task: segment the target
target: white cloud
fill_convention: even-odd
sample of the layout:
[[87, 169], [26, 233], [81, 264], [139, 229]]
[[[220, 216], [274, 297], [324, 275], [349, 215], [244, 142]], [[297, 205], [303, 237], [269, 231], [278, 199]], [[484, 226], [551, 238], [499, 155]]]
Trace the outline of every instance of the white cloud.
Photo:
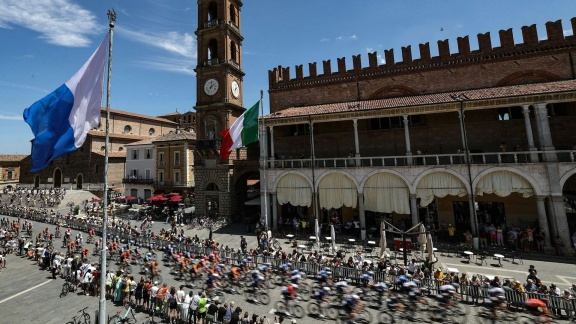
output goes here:
[[329, 39], [327, 38], [323, 38], [319, 41], [324, 42], [329, 42]]
[[8, 87], [26, 89], [38, 91], [44, 93], [48, 93], [49, 91], [45, 89], [37, 87], [21, 84], [12, 83], [0, 80], [0, 86], [4, 87]]
[[337, 38], [336, 36], [336, 40], [341, 40], [344, 38], [342, 36], [338, 36]]
[[357, 40], [358, 38], [356, 34], [352, 35], [347, 38], [350, 40]]
[[173, 54], [179, 55], [188, 58], [196, 58], [197, 54], [196, 49], [196, 41], [193, 35], [189, 33], [179, 33], [175, 31], [159, 32], [151, 32], [131, 30], [123, 27], [116, 27], [118, 34], [126, 37], [132, 40], [154, 47], [159, 48]]
[[7, 116], [7, 115], [0, 114], [0, 120], [23, 120], [23, 117], [20, 115]]
[[563, 30], [563, 35], [566, 36], [571, 36], [573, 35], [573, 31], [570, 29], [566, 30]]
[[164, 57], [156, 57], [154, 58], [146, 58], [135, 62], [139, 67], [143, 67], [148, 69], [190, 75], [195, 75], [194, 68], [195, 60], [191, 59], [172, 59]]
[[28, 0], [24, 1], [20, 0], [2, 0], [0, 3], [0, 28], [11, 28], [14, 26], [20, 26], [40, 33], [40, 38], [53, 45], [69, 47], [84, 47], [90, 45], [91, 41], [87, 36], [97, 33], [105, 28], [97, 24], [96, 17], [89, 11], [76, 4], [71, 0]]
[[370, 53], [374, 52], [373, 48], [366, 48], [366, 52], [369, 53]]

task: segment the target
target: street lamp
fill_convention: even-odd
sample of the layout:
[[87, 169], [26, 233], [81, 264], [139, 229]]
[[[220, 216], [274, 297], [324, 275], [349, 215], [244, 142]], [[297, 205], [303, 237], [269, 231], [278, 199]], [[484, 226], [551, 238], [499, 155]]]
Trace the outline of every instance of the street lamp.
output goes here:
[[475, 192], [473, 184], [471, 169], [471, 161], [467, 135], [465, 123], [464, 106], [464, 101], [470, 100], [465, 94], [462, 93], [458, 94], [453, 94], [449, 96], [454, 100], [460, 102], [460, 124], [463, 137], [463, 142], [464, 146], [466, 163], [468, 172], [468, 177], [470, 188], [471, 201], [472, 225], [472, 230], [474, 237], [478, 237], [479, 232], [478, 227], [478, 222], [476, 209]]

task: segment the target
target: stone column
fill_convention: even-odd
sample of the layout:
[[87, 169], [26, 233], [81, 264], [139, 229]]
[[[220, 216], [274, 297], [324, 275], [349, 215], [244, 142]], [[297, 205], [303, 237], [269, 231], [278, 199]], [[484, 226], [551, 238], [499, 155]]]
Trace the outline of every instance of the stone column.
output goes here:
[[275, 233], [277, 231], [278, 215], [278, 208], [277, 195], [276, 191], [271, 193], [272, 217], [273, 229]]
[[412, 156], [410, 139], [409, 128], [409, 120], [408, 115], [403, 115], [404, 130], [405, 136], [406, 150], [407, 162], [408, 166], [413, 164]]
[[356, 119], [353, 119], [354, 132], [355, 148], [356, 166], [360, 166], [360, 158], [359, 145], [358, 126], [358, 119], [354, 118]]
[[[275, 156], [274, 141], [274, 131], [273, 133], [274, 126], [269, 126], [270, 138], [270, 160], [275, 160]], [[275, 163], [271, 163], [272, 166]]]
[[[529, 105], [523, 105], [522, 107], [523, 109], [522, 113], [523, 112], [526, 131], [528, 144], [528, 150], [531, 151], [535, 151], [537, 150], [535, 146], [534, 141], [530, 118], [529, 113], [530, 115]], [[530, 161], [534, 163], [538, 162], [538, 154], [536, 153], [531, 153], [530, 156]]]
[[311, 157], [314, 158], [315, 158], [315, 152], [314, 135], [314, 129], [313, 122], [311, 122], [309, 123], [311, 138]]
[[[267, 139], [267, 132], [265, 126], [261, 123], [259, 129], [260, 134], [259, 139], [260, 137], [260, 168], [262, 169], [264, 165], [265, 158], [263, 158], [268, 156]], [[260, 179], [263, 179], [262, 173], [261, 175]]]
[[364, 204], [364, 198], [363, 193], [357, 193], [358, 199], [359, 216], [361, 235], [361, 239], [364, 240], [366, 239], [366, 224]]
[[548, 112], [546, 108], [546, 103], [539, 103], [534, 105], [534, 112], [537, 125], [538, 136], [540, 140], [540, 150], [545, 151], [543, 154], [545, 161], [550, 162], [556, 161], [556, 156], [553, 152], [555, 149], [553, 145], [549, 123], [548, 118]]
[[555, 224], [556, 231], [551, 238], [551, 242], [555, 242], [556, 235], [559, 235], [563, 241], [565, 246], [565, 250], [567, 255], [572, 255], [574, 250], [570, 235], [569, 230], [565, 208], [564, 197], [561, 195], [553, 194], [548, 197], [549, 201], [550, 209], [552, 212], [552, 220]]
[[536, 196], [537, 209], [538, 215], [538, 220], [540, 228], [544, 231], [546, 238], [545, 236], [544, 246], [548, 248], [552, 246], [551, 243], [551, 235], [549, 227], [548, 222], [545, 204], [545, 196]]
[[417, 202], [417, 195], [415, 194], [411, 194], [409, 195], [410, 203], [410, 208], [411, 216], [412, 226], [415, 226], [419, 221], [418, 209]]

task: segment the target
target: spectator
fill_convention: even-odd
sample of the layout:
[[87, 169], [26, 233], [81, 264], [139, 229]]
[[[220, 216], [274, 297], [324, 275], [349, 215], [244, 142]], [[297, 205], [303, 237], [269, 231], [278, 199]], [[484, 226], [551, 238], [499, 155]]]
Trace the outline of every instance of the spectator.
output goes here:
[[217, 300], [217, 296], [209, 306], [207, 310], [207, 312], [206, 319], [208, 323], [212, 323], [216, 321], [216, 314], [218, 310], [219, 301]]
[[198, 302], [198, 307], [197, 311], [198, 323], [206, 324], [205, 323], [207, 308], [207, 304], [208, 300], [205, 292], [202, 292], [201, 298]]
[[515, 292], [516, 291], [523, 293], [525, 292], [525, 289], [520, 282], [521, 281], [516, 280], [513, 285], [512, 288]]
[[565, 245], [562, 239], [558, 234], [555, 241], [556, 249], [556, 251], [557, 255], [562, 256], [566, 256], [565, 251]]
[[536, 292], [537, 290], [537, 288], [533, 281], [534, 280], [528, 279], [524, 287], [526, 292]]
[[227, 303], [224, 303], [222, 307], [221, 305], [218, 309], [216, 317], [216, 321], [222, 323], [224, 322], [224, 319], [226, 315], [228, 307]]

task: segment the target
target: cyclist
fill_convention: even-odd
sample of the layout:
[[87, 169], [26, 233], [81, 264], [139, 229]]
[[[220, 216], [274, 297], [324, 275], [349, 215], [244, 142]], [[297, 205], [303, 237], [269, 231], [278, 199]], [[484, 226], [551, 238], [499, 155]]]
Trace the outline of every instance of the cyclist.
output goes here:
[[333, 286], [335, 286], [337, 295], [340, 297], [347, 291], [349, 285], [347, 280], [343, 280], [338, 282]]
[[388, 287], [386, 283], [382, 282], [379, 282], [374, 285], [373, 284], [373, 289], [377, 292], [379, 296], [378, 300], [378, 304], [381, 305], [382, 303], [382, 298], [387, 291], [388, 293]]
[[547, 305], [547, 301], [546, 299], [542, 299], [530, 298], [525, 301], [524, 304], [526, 308], [532, 315], [537, 316], [547, 315], [548, 316], [553, 316], [551, 312], [548, 308]]
[[353, 319], [354, 315], [360, 312], [362, 308], [361, 309], [361, 304], [360, 297], [356, 294], [352, 294], [346, 296], [342, 303], [342, 305], [347, 314], [349, 314], [348, 320], [349, 319]]
[[297, 284], [289, 284], [283, 288], [281, 292], [286, 308], [285, 314], [290, 317], [290, 313], [288, 311], [288, 307], [290, 300], [294, 300], [296, 299], [298, 286]]
[[363, 288], [368, 288], [373, 279], [372, 274], [373, 276], [373, 272], [371, 271], [367, 273], [363, 273], [360, 277], [360, 280]]
[[493, 320], [498, 320], [498, 309], [502, 309], [505, 305], [506, 300], [505, 293], [504, 289], [497, 287], [488, 289], [488, 293], [489, 297], [484, 300], [486, 306], [491, 309], [493, 316]]
[[450, 306], [454, 305], [452, 299], [458, 295], [454, 286], [449, 284], [445, 285], [443, 285], [439, 287], [439, 293], [437, 296], [439, 302], [441, 306], [445, 309], [446, 306]]
[[330, 285], [331, 285], [330, 277], [331, 273], [328, 269], [329, 268], [325, 268], [319, 272], [317, 276], [321, 286]]
[[218, 287], [219, 285], [218, 281], [219, 275], [217, 274], [209, 273], [206, 282], [206, 290], [208, 295], [211, 295], [214, 288]]
[[316, 290], [313, 295], [312, 298], [318, 301], [318, 303], [324, 302], [328, 302], [329, 301], [328, 298], [329, 291], [332, 290], [328, 287], [323, 287], [321, 288]]

